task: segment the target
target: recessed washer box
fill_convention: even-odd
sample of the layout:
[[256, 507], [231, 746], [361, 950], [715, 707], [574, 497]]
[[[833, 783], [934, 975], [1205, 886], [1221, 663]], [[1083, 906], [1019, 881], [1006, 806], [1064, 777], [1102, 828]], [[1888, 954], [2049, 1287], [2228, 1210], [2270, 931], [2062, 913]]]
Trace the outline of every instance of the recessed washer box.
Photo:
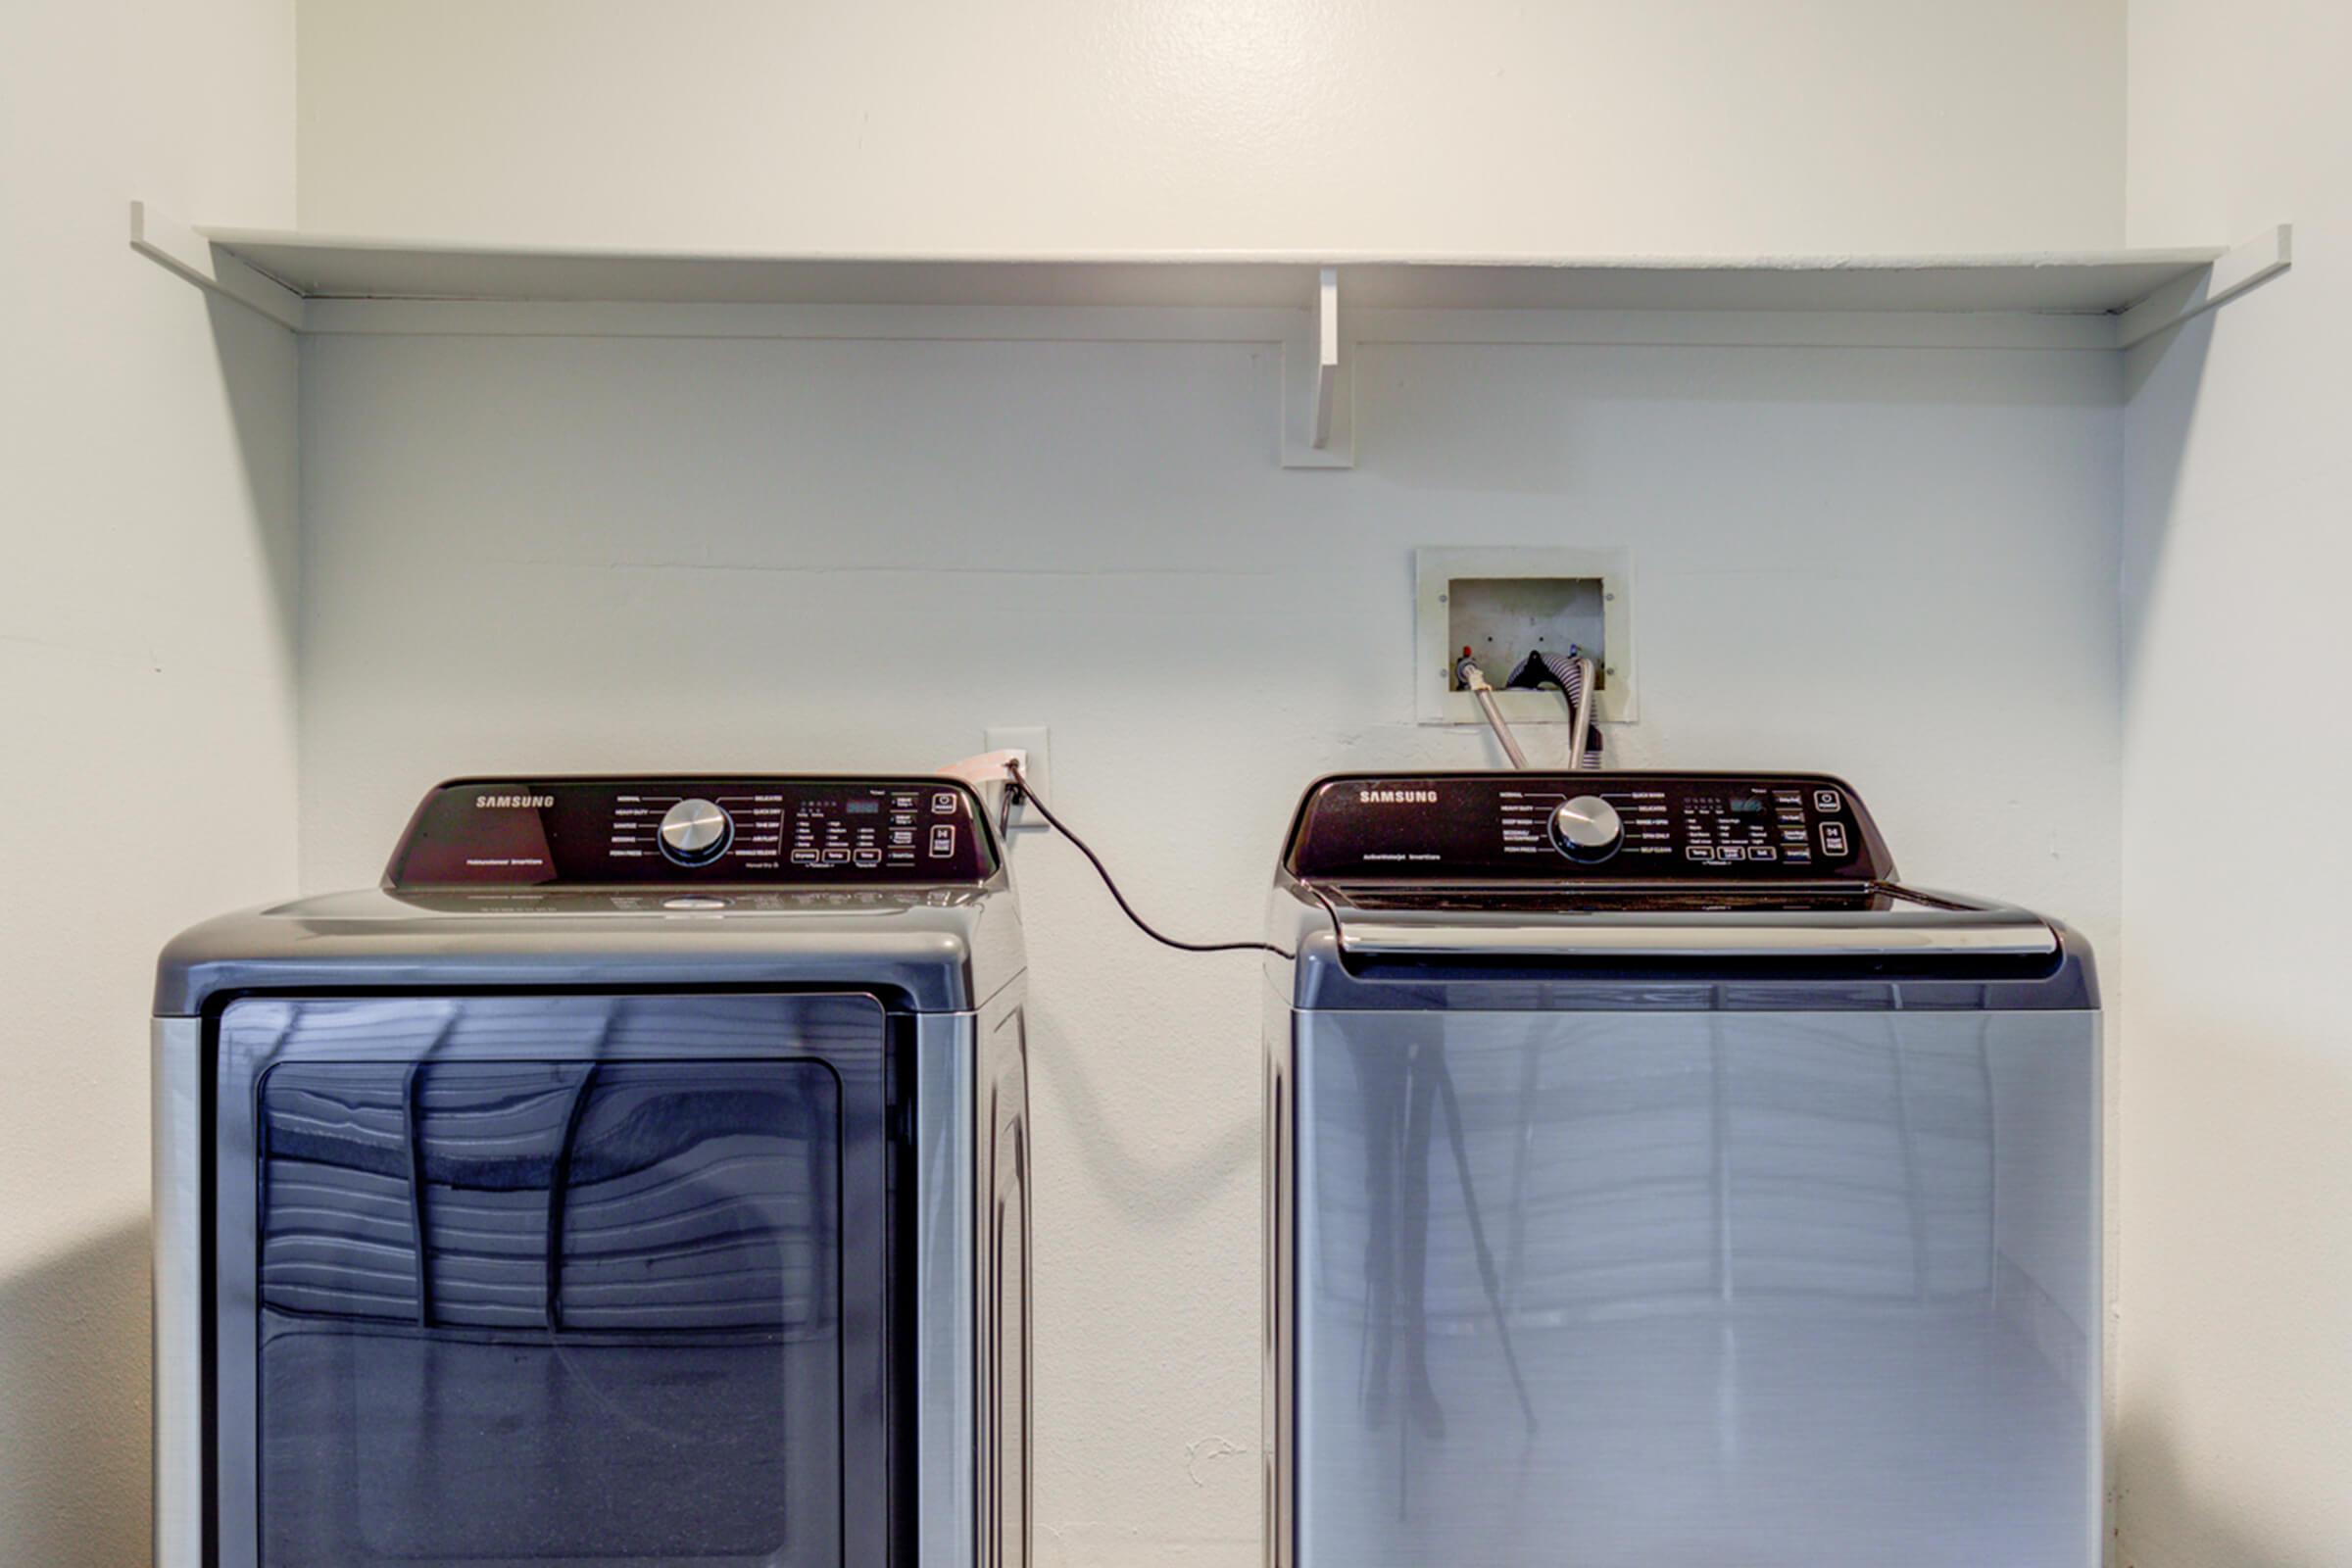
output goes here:
[[1416, 550], [1415, 682], [1417, 718], [1424, 723], [1484, 724], [1484, 716], [1470, 692], [1454, 689], [1453, 663], [1467, 646], [1492, 683], [1499, 711], [1511, 724], [1567, 723], [1568, 710], [1557, 689], [1504, 691], [1503, 684], [1531, 650], [1564, 654], [1574, 644], [1594, 660], [1597, 673], [1594, 717], [1601, 722], [1628, 723], [1638, 718], [1632, 628], [1632, 576], [1628, 552], [1615, 549], [1490, 547]]

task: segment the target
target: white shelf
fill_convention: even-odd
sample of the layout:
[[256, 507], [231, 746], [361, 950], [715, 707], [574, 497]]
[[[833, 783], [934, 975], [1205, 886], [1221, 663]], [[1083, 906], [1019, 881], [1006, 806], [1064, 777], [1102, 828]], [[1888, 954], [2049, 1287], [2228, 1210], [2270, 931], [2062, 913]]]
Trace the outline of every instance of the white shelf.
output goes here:
[[1821, 341], [1856, 341], [1883, 330], [1865, 321], [1937, 322], [1926, 336], [2031, 333], [2079, 348], [2126, 348], [2270, 277], [2289, 265], [2289, 229], [2282, 224], [2240, 246], [1971, 256], [1510, 257], [1261, 254], [873, 256], [575, 249], [188, 225], [133, 201], [129, 237], [135, 249], [205, 288], [240, 301], [298, 331], [449, 329], [451, 312], [559, 314], [576, 329], [583, 311], [613, 331], [613, 308], [706, 308], [698, 332], [760, 331], [739, 313], [756, 309], [945, 307], [980, 313], [987, 332], [1006, 331], [1008, 312], [1069, 309], [1282, 313], [1285, 361], [1283, 453], [1292, 466], [1347, 466], [1352, 462], [1352, 397], [1342, 318], [1419, 321], [1421, 332], [1503, 341], [1565, 341], [1559, 321], [1672, 317], [1687, 341], [1701, 318], [1738, 327], [1743, 341], [1787, 340], [1798, 320]]
[[[1999, 312], [2114, 315], [2210, 268], [2226, 252], [2212, 248], [1979, 256], [1449, 257], [1247, 255], [830, 256], [554, 248], [309, 234], [288, 230], [201, 226], [181, 232], [198, 246], [250, 269], [299, 300], [384, 300], [971, 306], [1304, 308], [1315, 299], [1322, 268], [1336, 268], [1347, 308], [1462, 310]], [[147, 239], [161, 225], [147, 214]]]

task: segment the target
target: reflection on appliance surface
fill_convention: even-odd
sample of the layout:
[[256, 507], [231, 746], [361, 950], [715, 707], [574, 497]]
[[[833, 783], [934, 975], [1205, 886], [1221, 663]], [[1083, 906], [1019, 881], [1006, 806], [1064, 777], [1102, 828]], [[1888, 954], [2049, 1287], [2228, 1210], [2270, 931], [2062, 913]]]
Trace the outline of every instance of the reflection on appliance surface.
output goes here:
[[832, 1075], [811, 1062], [432, 1061], [292, 1061], [269, 1069], [260, 1086], [259, 1282], [265, 1562], [403, 1562], [825, 1561], [837, 1551], [838, 1509], [815, 1502], [837, 1487], [839, 1160], [838, 1103]]
[[1428, 1373], [1427, 1257], [1433, 1123], [1443, 1115], [1462, 1204], [1461, 1214], [1500, 1353], [1524, 1420], [1532, 1431], [1537, 1418], [1521, 1372], [1468, 1157], [1468, 1138], [1442, 1040], [1410, 1043], [1399, 1053], [1353, 1041], [1350, 1053], [1361, 1097], [1367, 1217], [1363, 1261], [1367, 1348], [1363, 1416], [1373, 1429], [1387, 1424], [1393, 1389], [1399, 1392], [1412, 1420], [1432, 1438], [1445, 1435], [1444, 1410]]
[[2095, 1236], [2072, 1218], [2089, 1210], [2092, 1025], [2083, 1014], [1539, 1014], [1401, 1012], [1303, 1015], [1298, 1512], [1317, 1562], [1609, 1566], [1643, 1562], [2032, 1564], [2092, 1505], [2082, 1436], [2095, 1400]]

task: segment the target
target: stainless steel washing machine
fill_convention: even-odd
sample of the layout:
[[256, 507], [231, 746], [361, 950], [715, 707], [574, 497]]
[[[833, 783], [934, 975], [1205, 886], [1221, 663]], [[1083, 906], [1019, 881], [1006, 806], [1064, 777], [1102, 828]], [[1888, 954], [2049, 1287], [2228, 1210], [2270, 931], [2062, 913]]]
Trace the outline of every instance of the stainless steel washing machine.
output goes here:
[[1839, 779], [1796, 773], [1579, 773], [1334, 777], [1310, 788], [1293, 826], [1273, 897], [1267, 1021], [1267, 1540], [1275, 1568], [1622, 1568], [1737, 1563], [1752, 1568], [2090, 1568], [2101, 1559], [2100, 1018], [2090, 956], [2078, 934], [2020, 908], [1904, 886], [1863, 802]]
[[379, 890], [302, 900], [199, 925], [162, 956], [154, 1026], [157, 1561], [166, 1568], [495, 1568], [646, 1564], [1026, 1568], [1029, 1540], [1028, 1128], [1020, 924], [996, 839], [976, 794], [954, 780], [913, 777], [479, 778], [440, 786], [418, 808]]

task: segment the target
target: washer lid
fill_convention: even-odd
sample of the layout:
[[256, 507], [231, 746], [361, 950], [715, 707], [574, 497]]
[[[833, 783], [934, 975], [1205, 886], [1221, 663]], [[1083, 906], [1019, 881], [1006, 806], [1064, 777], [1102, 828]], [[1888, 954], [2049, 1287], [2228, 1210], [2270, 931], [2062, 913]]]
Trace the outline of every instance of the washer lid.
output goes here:
[[1720, 1011], [2088, 1010], [2099, 1005], [2090, 953], [2077, 933], [2025, 909], [1888, 889], [1862, 907], [1768, 910], [1449, 908], [1386, 898], [1373, 909], [1286, 878], [1274, 900], [1276, 940], [1296, 956], [1268, 961], [1269, 977], [1295, 1007], [1311, 1010]]
[[1347, 954], [1366, 958], [1483, 956], [1531, 959], [1615, 956], [1631, 960], [1689, 958], [2045, 957], [2058, 952], [2059, 939], [2045, 920], [2023, 909], [1881, 885], [1865, 888], [1823, 888], [1809, 895], [1792, 889], [1769, 896], [1730, 893], [1581, 890], [1534, 896], [1514, 891], [1326, 892]]

